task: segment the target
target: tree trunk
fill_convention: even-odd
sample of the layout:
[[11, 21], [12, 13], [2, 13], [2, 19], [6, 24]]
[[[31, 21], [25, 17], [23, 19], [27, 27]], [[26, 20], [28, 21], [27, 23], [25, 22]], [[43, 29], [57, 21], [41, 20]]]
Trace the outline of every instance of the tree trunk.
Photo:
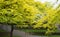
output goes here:
[[11, 25], [11, 28], [10, 37], [14, 37], [13, 36], [14, 25]]

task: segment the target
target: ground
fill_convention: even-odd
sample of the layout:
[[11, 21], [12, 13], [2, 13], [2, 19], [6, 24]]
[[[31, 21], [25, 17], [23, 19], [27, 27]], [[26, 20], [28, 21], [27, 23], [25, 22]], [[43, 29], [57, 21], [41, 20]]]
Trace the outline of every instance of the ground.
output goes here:
[[[0, 37], [9, 37], [9, 35], [10, 33], [5, 31], [1, 29], [0, 30]], [[42, 36], [45, 37], [60, 37], [60, 35], [51, 35], [49, 36]], [[29, 35], [29, 37], [38, 37], [40, 36], [33, 35]], [[12, 36], [15, 37], [21, 37], [19, 36]], [[41, 34], [40, 37], [42, 37]]]

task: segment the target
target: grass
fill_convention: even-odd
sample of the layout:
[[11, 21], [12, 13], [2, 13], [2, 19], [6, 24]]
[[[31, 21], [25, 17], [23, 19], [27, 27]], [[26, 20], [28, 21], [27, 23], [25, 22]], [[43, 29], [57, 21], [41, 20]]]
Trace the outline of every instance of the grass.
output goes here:
[[46, 30], [40, 30], [34, 29], [36, 30], [32, 29], [22, 29], [22, 31], [27, 32], [33, 32], [31, 33], [36, 32], [46, 32]]
[[[10, 37], [10, 32], [6, 32], [5, 30], [0, 29], [0, 37]], [[15, 37], [21, 37], [19, 36], [12, 36]]]
[[50, 35], [52, 36], [47, 36], [50, 37], [60, 37], [60, 35]]
[[50, 36], [40, 36], [43, 37], [60, 37], [60, 35], [52, 35]]

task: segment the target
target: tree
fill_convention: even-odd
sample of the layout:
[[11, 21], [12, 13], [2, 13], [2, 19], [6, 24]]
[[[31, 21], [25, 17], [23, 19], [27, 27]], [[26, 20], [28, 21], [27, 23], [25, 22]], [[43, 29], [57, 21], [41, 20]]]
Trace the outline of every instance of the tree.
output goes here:
[[[58, 10], [54, 10], [50, 4], [46, 4], [46, 3], [43, 4], [39, 2], [35, 2], [34, 0], [28, 0], [30, 1], [26, 0], [17, 0], [19, 1], [15, 0], [0, 0], [0, 23], [3, 24], [11, 25], [11, 36], [9, 37], [12, 37], [13, 28], [15, 28], [12, 26], [16, 25], [17, 27], [21, 27], [21, 28], [26, 27], [30, 28], [28, 27], [35, 29], [35, 28], [39, 28], [44, 27], [42, 28], [47, 28], [47, 29], [46, 33], [50, 33], [54, 31], [56, 29], [55, 25], [57, 21], [58, 18], [56, 19], [57, 14]], [[34, 23], [35, 23], [35, 24], [34, 25]]]
[[38, 10], [39, 8], [40, 14], [42, 17], [37, 20], [37, 24], [33, 26], [35, 27], [33, 28], [42, 28], [42, 27], [47, 30], [46, 33], [47, 34], [51, 34], [49, 33], [55, 32], [56, 28], [56, 25], [57, 21], [55, 21], [59, 18], [56, 19], [57, 14], [57, 10], [53, 9], [53, 5], [46, 3], [43, 4], [43, 5], [37, 2], [37, 4], [36, 2], [37, 6]]
[[14, 25], [21, 27], [27, 27], [31, 26], [32, 23], [34, 23], [34, 19], [37, 17], [35, 17], [37, 13], [38, 15], [39, 11], [34, 5], [35, 5], [34, 2], [35, 4], [34, 0], [28, 0], [30, 1], [26, 0], [17, 0], [19, 1], [15, 0], [0, 0], [0, 23], [3, 24], [11, 25], [11, 30], [10, 37], [12, 37], [12, 36]]

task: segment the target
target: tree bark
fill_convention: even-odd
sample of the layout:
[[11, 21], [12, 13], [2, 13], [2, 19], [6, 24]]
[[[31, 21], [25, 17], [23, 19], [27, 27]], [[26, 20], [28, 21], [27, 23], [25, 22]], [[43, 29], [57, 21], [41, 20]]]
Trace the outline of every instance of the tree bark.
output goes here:
[[11, 25], [11, 28], [10, 37], [14, 37], [13, 36], [14, 25]]

